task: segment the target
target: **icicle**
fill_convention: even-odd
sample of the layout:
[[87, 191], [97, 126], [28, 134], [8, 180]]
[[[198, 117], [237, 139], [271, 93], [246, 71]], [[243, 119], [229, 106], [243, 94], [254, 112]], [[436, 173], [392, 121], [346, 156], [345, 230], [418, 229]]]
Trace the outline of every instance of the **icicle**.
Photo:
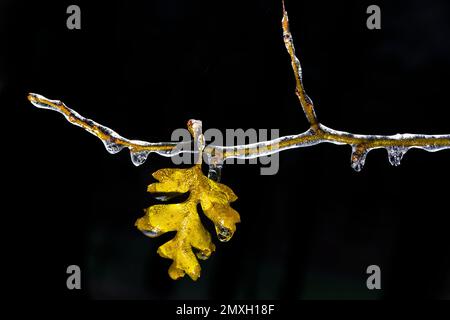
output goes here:
[[387, 147], [386, 149], [388, 153], [389, 162], [394, 166], [399, 166], [404, 155], [409, 149], [410, 148], [395, 146], [391, 147]]
[[223, 157], [223, 152], [221, 147], [214, 146], [211, 152], [207, 154], [207, 158], [205, 160], [208, 165], [209, 165], [208, 170], [208, 178], [214, 181], [219, 182], [220, 182], [221, 176], [221, 171], [223, 167], [224, 162]]
[[366, 149], [366, 148], [359, 145], [355, 146], [356, 145], [352, 146], [351, 165], [354, 170], [358, 172], [360, 172], [364, 166], [367, 153], [371, 150]]
[[134, 165], [137, 166], [142, 165], [146, 160], [150, 152], [151, 151], [136, 151], [130, 150], [130, 153], [131, 159]]
[[210, 164], [208, 172], [208, 178], [214, 181], [219, 182], [220, 182], [221, 176], [221, 172], [223, 165], [224, 164]]
[[124, 147], [125, 146], [115, 143], [112, 141], [108, 139], [109, 140], [102, 140], [103, 143], [107, 151], [111, 154], [115, 154], [121, 151]]

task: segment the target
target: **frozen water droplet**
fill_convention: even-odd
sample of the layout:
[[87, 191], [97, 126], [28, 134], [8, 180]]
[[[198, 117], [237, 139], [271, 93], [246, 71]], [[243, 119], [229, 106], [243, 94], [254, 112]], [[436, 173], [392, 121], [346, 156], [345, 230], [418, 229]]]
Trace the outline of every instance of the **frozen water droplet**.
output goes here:
[[386, 148], [386, 149], [388, 153], [389, 162], [394, 166], [399, 166], [404, 155], [408, 150], [408, 148], [396, 146], [392, 146], [394, 147], [390, 147]]
[[210, 256], [211, 254], [211, 250], [207, 249], [205, 250], [201, 250], [196, 253], [196, 255], [199, 259], [203, 260], [207, 260]]
[[354, 170], [358, 172], [360, 172], [364, 166], [366, 158], [368, 151], [366, 148], [359, 146], [353, 146], [352, 149], [351, 161], [351, 165]]
[[171, 193], [163, 193], [154, 195], [154, 197], [156, 200], [163, 201], [167, 201], [183, 194], [184, 193], [173, 192], [169, 192]]
[[116, 143], [110, 140], [102, 140], [107, 151], [111, 154], [115, 154], [121, 151], [124, 147], [125, 146]]
[[216, 231], [218, 238], [221, 242], [226, 242], [230, 240], [233, 235], [233, 232], [229, 229], [220, 225], [216, 225]]
[[146, 160], [150, 152], [148, 151], [130, 151], [131, 159], [134, 165], [137, 166], [138, 166], [144, 163]]
[[159, 229], [153, 228], [155, 229], [151, 229], [141, 230], [144, 235], [148, 237], [153, 238], [158, 237], [162, 233]]
[[219, 182], [220, 182], [221, 176], [222, 165], [218, 166], [219, 165], [210, 165], [209, 168], [208, 174], [208, 178], [214, 181]]

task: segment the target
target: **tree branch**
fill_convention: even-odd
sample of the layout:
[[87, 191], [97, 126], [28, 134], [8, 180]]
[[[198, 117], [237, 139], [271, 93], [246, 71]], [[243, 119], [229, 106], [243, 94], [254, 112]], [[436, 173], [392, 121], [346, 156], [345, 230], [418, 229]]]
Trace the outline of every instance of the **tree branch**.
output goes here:
[[293, 38], [289, 26], [289, 21], [287, 12], [285, 8], [284, 0], [282, 0], [283, 10], [283, 17], [282, 21], [283, 37], [286, 48], [290, 56], [291, 60], [291, 65], [294, 73], [296, 84], [296, 94], [299, 100], [307, 119], [310, 124], [312, 128], [317, 129], [318, 121], [315, 112], [312, 100], [308, 96], [305, 91], [303, 84], [302, 74], [302, 70], [300, 62], [296, 55], [295, 48], [293, 42]]
[[329, 128], [319, 122], [315, 113], [313, 102], [306, 93], [303, 84], [301, 66], [295, 52], [292, 35], [289, 29], [289, 22], [287, 12], [283, 1], [283, 13], [282, 26], [284, 42], [291, 59], [291, 63], [295, 78], [296, 93], [310, 126], [308, 130], [300, 134], [287, 136], [268, 141], [231, 147], [223, 146], [204, 145], [204, 139], [201, 127], [201, 121], [189, 119], [188, 128], [194, 138], [197, 147], [194, 151], [187, 147], [191, 142], [176, 143], [170, 142], [162, 142], [154, 143], [143, 141], [126, 139], [107, 127], [85, 118], [66, 106], [61, 101], [51, 100], [37, 94], [29, 94], [28, 98], [31, 103], [39, 108], [49, 109], [63, 114], [68, 121], [83, 128], [103, 141], [106, 148], [110, 153], [117, 153], [126, 147], [130, 149], [131, 157], [134, 164], [139, 165], [145, 162], [149, 153], [153, 152], [165, 156], [170, 157], [183, 152], [196, 153], [200, 155], [196, 162], [197, 166], [201, 164], [202, 154], [206, 155], [212, 174], [216, 179], [220, 179], [220, 170], [225, 160], [230, 158], [251, 159], [276, 153], [293, 148], [306, 147], [326, 142], [341, 145], [352, 145], [351, 165], [356, 171], [360, 171], [364, 165], [367, 154], [374, 149], [383, 148], [387, 150], [390, 163], [395, 166], [399, 165], [404, 154], [411, 148], [417, 148], [432, 152], [446, 149], [450, 149], [450, 135], [399, 134], [387, 136], [383, 135], [366, 135], [350, 133]]
[[399, 134], [387, 136], [379, 135], [370, 135], [354, 134], [335, 130], [327, 127], [319, 122], [315, 112], [313, 103], [306, 93], [303, 85], [301, 64], [296, 55], [292, 35], [290, 31], [288, 15], [285, 6], [284, 0], [282, 0], [283, 11], [282, 26], [284, 42], [288, 53], [291, 59], [291, 65], [294, 72], [296, 87], [296, 93], [307, 119], [310, 124], [310, 129], [300, 134], [278, 138], [271, 141], [233, 147], [216, 147], [222, 155], [223, 161], [229, 158], [237, 158], [246, 159], [269, 155], [278, 152], [289, 149], [310, 146], [326, 142], [341, 145], [347, 144], [352, 146], [351, 164], [356, 171], [360, 171], [364, 165], [367, 153], [373, 149], [384, 148], [388, 151], [390, 164], [398, 166], [404, 154], [411, 148], [417, 148], [432, 152], [450, 148], [450, 135]]

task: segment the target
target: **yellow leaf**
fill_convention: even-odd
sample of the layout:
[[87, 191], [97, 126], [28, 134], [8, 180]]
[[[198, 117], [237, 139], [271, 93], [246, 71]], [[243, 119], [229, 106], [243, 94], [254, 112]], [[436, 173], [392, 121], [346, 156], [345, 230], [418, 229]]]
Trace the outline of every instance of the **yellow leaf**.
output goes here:
[[149, 237], [155, 237], [167, 232], [176, 231], [176, 237], [159, 247], [158, 254], [162, 257], [174, 260], [169, 269], [169, 276], [175, 280], [187, 274], [196, 281], [200, 275], [201, 268], [198, 259], [206, 260], [216, 248], [208, 231], [202, 226], [197, 208], [198, 203], [205, 214], [214, 224], [219, 240], [229, 241], [236, 229], [236, 223], [240, 222], [239, 213], [230, 207], [230, 202], [236, 201], [237, 197], [230, 188], [223, 184], [214, 181], [206, 177], [201, 170], [201, 165], [196, 165], [187, 169], [161, 169], [154, 173], [153, 177], [159, 181], [148, 186], [148, 192], [162, 194], [181, 194], [189, 192], [188, 199], [182, 203], [153, 205], [146, 210], [146, 215], [136, 221], [136, 227]]

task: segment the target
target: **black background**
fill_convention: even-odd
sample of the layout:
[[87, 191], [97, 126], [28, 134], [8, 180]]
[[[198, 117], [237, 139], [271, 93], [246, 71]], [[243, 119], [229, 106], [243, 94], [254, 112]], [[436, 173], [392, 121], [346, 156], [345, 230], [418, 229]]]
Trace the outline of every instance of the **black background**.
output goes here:
[[[350, 147], [327, 144], [282, 152], [277, 176], [259, 176], [259, 165], [229, 165], [224, 167], [222, 182], [230, 186], [240, 198], [233, 204], [243, 219], [230, 243], [217, 243], [217, 251], [202, 266], [202, 277], [195, 283], [188, 278], [173, 282], [166, 273], [171, 262], [156, 255], [157, 247], [173, 236], [148, 239], [133, 226], [143, 209], [154, 202], [145, 187], [153, 180], [150, 174], [160, 168], [174, 166], [169, 159], [151, 155], [143, 167], [134, 167], [126, 150], [111, 157], [98, 139], [67, 123], [59, 114], [33, 108], [26, 99], [27, 92], [37, 92], [51, 99], [60, 99], [81, 114], [110, 127], [126, 137], [152, 141], [168, 141], [173, 130], [184, 126], [188, 118], [202, 119], [204, 128], [279, 128], [282, 136], [307, 130], [307, 122], [295, 96], [293, 76], [281, 36], [281, 1], [218, 1], [154, 0], [150, 1], [2, 1], [0, 8], [0, 85], [3, 137], [5, 202], [2, 212], [4, 285], [11, 296], [164, 299], [324, 299], [449, 298], [449, 211], [450, 151], [430, 153], [420, 150], [410, 150], [399, 167], [391, 167], [383, 150], [371, 151], [362, 172], [356, 174], [349, 165]], [[335, 129], [367, 134], [424, 133], [450, 133], [448, 92], [450, 87], [450, 9], [447, 1], [376, 1], [382, 12], [382, 30], [366, 29], [366, 9], [373, 1], [287, 1], [291, 28], [304, 71], [304, 80], [321, 122]], [[82, 291], [66, 290], [66, 268], [75, 263], [82, 269]], [[382, 267], [382, 291], [366, 289], [366, 267], [373, 264]], [[66, 29], [66, 7], [74, 3], [81, 7], [82, 30]]]

